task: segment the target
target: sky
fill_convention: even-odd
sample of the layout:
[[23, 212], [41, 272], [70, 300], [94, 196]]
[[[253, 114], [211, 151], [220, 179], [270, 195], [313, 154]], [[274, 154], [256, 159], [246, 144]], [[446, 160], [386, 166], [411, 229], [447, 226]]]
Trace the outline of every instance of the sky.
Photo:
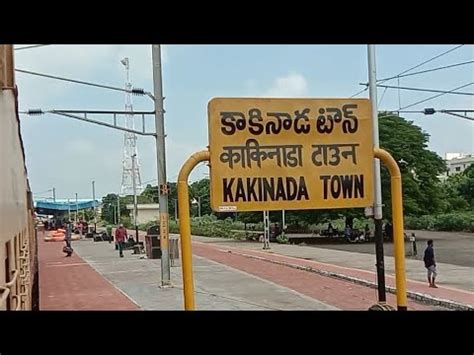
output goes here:
[[[192, 153], [206, 148], [208, 143], [207, 120], [207, 103], [213, 97], [349, 97], [364, 88], [358, 84], [367, 82], [367, 45], [164, 45], [162, 49], [163, 83], [168, 181], [176, 181], [180, 167]], [[21, 130], [26, 152], [26, 162], [31, 186], [36, 198], [52, 197], [50, 189], [55, 188], [57, 198], [88, 198], [92, 197], [92, 181], [95, 180], [96, 197], [119, 192], [121, 187], [124, 132], [55, 115], [31, 116], [21, 115]], [[128, 56], [130, 63], [130, 73], [132, 86], [153, 92], [151, 56], [151, 45], [51, 45], [14, 52], [16, 68], [119, 87], [125, 86], [125, 68], [119, 61]], [[16, 72], [20, 111], [37, 108], [47, 109], [69, 109], [124, 110], [125, 93], [69, 83]], [[430, 135], [429, 148], [444, 157], [447, 152], [474, 153], [474, 122], [443, 114], [427, 116], [420, 114], [403, 114]], [[377, 78], [390, 77], [448, 50], [456, 45], [377, 45], [376, 50]], [[384, 83], [388, 85], [448, 90], [474, 81], [474, 64], [457, 67], [403, 78]], [[379, 110], [394, 110], [436, 94], [408, 91], [398, 90], [378, 88]], [[154, 137], [138, 136], [139, 163], [142, 182], [156, 183], [156, 150]], [[438, 109], [474, 109], [474, 96], [445, 95], [408, 109], [421, 110], [426, 107]], [[418, 71], [466, 61], [474, 60], [474, 45], [466, 45], [414, 70]], [[149, 98], [133, 96], [133, 110], [153, 110], [153, 103]], [[191, 182], [208, 176], [208, 167], [201, 163], [191, 175]], [[154, 119], [149, 115], [147, 127], [153, 129]], [[459, 91], [474, 92], [474, 84]], [[110, 122], [110, 117], [94, 117]], [[357, 97], [368, 97], [367, 91]]]

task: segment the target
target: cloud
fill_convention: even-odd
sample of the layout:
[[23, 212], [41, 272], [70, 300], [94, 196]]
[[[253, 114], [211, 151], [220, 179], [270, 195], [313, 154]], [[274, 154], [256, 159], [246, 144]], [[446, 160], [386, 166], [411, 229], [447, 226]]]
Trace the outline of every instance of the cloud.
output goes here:
[[304, 76], [298, 73], [293, 72], [283, 76], [277, 77], [274, 81], [272, 87], [265, 91], [262, 96], [273, 97], [299, 97], [308, 95], [308, 83]]
[[[152, 68], [151, 45], [52, 45], [46, 47], [42, 47], [15, 52], [15, 67], [21, 69], [75, 79], [119, 87], [123, 87], [125, 80], [125, 71], [120, 61], [125, 57], [130, 58], [130, 75], [133, 86], [152, 91]], [[43, 106], [60, 102], [65, 98], [92, 93], [117, 97], [117, 92], [79, 85], [17, 72], [17, 81], [20, 91], [20, 106]], [[166, 64], [169, 59], [169, 50], [168, 46], [162, 46], [162, 62]]]
[[90, 158], [90, 154], [91, 155], [97, 152], [97, 148], [91, 141], [78, 138], [77, 138], [67, 143], [67, 145], [68, 153], [73, 154], [77, 154], [84, 155]]

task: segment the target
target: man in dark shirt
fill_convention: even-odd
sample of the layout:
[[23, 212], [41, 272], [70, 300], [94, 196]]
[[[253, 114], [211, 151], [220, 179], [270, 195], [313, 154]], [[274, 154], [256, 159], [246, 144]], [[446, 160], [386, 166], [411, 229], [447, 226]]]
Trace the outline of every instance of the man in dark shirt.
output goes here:
[[433, 239], [432, 241], [431, 239], [427, 241], [427, 245], [428, 245], [424, 252], [424, 259], [425, 266], [427, 270], [428, 279], [429, 283], [429, 287], [436, 288], [435, 279], [437, 275], [436, 268], [435, 257], [434, 259]]

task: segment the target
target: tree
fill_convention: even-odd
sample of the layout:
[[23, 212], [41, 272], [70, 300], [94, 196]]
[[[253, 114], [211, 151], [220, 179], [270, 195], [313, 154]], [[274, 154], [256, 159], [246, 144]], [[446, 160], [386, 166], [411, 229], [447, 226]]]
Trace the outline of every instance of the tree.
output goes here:
[[[429, 135], [411, 122], [402, 117], [382, 113], [379, 122], [380, 146], [391, 154], [399, 164], [402, 176], [402, 182], [404, 206], [404, 214], [409, 215], [418, 215], [435, 213], [441, 210], [444, 204], [442, 191], [438, 176], [446, 170], [445, 162], [436, 153], [429, 150], [427, 146]], [[391, 204], [390, 177], [387, 169], [381, 169], [382, 189], [382, 198], [384, 206], [384, 216], [391, 218]]]
[[[159, 203], [159, 198], [158, 187], [157, 185], [153, 186], [148, 184], [145, 189], [139, 197], [139, 201], [141, 199], [148, 202], [141, 202], [143, 203]], [[175, 201], [177, 204], [177, 186], [176, 182], [168, 182], [168, 188], [169, 186], [168, 195], [168, 209], [170, 217], [174, 217]]]
[[256, 224], [262, 222], [263, 222], [263, 213], [260, 211], [256, 212], [239, 212], [238, 215], [238, 220], [243, 223], [248, 224]]
[[[193, 182], [190, 186], [189, 191], [190, 202], [194, 201], [199, 202], [199, 197], [201, 204], [201, 216], [212, 213], [210, 206], [210, 181], [207, 177], [198, 181]], [[191, 215], [198, 215], [198, 204], [191, 204]]]
[[115, 208], [117, 207], [117, 195], [115, 194], [108, 194], [102, 198], [102, 219], [106, 221], [107, 223], [112, 224], [115, 222], [115, 216], [116, 212]]
[[[87, 221], [93, 221], [94, 217], [94, 211], [92, 208], [90, 209], [83, 210], [84, 220]], [[80, 211], [79, 215], [82, 219], [82, 214]]]
[[450, 176], [443, 182], [442, 186], [445, 202], [445, 212], [460, 211], [470, 211], [474, 210], [474, 164], [465, 169], [462, 173], [455, 174]]
[[474, 210], [474, 163], [462, 172], [462, 178], [458, 186], [458, 191], [459, 195], [463, 197], [466, 202], [470, 205], [471, 211]]
[[157, 186], [153, 186], [149, 184], [148, 184], [144, 190], [140, 195], [142, 198], [154, 203], [158, 203], [159, 201], [158, 188]]

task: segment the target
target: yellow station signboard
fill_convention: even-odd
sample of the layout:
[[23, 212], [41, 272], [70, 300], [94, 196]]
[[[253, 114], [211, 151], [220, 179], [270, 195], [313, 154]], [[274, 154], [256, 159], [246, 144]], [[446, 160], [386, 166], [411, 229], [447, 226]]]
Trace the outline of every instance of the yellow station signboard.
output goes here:
[[367, 207], [373, 205], [373, 167], [374, 161], [371, 110], [370, 100], [366, 99], [297, 99], [263, 98], [213, 98], [208, 105], [211, 194], [211, 209], [222, 212], [343, 208]]

